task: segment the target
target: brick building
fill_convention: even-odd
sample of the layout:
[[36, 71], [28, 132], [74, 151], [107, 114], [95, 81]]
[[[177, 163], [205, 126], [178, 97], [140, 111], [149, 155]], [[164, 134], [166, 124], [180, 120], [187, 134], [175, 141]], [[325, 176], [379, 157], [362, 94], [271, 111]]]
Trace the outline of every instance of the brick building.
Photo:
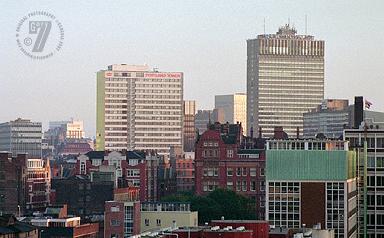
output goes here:
[[22, 237], [29, 238], [38, 238], [39, 236], [38, 230], [37, 227], [31, 225], [23, 222], [18, 221], [15, 216], [11, 215], [0, 215], [0, 238], [10, 238], [17, 237], [24, 238]]
[[244, 229], [253, 231], [252, 238], [268, 238], [269, 236], [269, 225], [268, 221], [256, 220], [212, 220], [210, 225], [213, 226], [218, 226], [221, 228], [230, 227], [233, 229], [238, 229], [239, 227], [243, 227]]
[[0, 155], [0, 213], [19, 214], [17, 212], [24, 213], [25, 209], [25, 185], [27, 165], [27, 154], [19, 154], [13, 157], [11, 153], [5, 152], [1, 152]]
[[150, 200], [152, 201], [156, 201], [161, 200], [162, 197], [167, 196], [173, 194], [177, 192], [177, 186], [175, 174], [173, 172], [170, 161], [169, 160], [161, 159], [159, 163], [159, 164], [157, 172], [157, 199], [155, 200]]
[[115, 176], [114, 180], [116, 180], [115, 187], [124, 187], [133, 186], [140, 187], [140, 201], [153, 200], [158, 200], [158, 188], [157, 184], [158, 178], [158, 170], [159, 164], [163, 157], [154, 152], [132, 151], [125, 151], [119, 152], [115, 151], [111, 152], [105, 151], [92, 151], [80, 156], [77, 159], [77, 163], [75, 169], [75, 173], [81, 175], [90, 175], [94, 171], [99, 171], [102, 166], [105, 168], [108, 167], [114, 171]]
[[173, 238], [176, 236], [180, 238], [251, 238], [255, 237], [254, 231], [246, 229], [243, 227], [239, 227], [236, 229], [229, 229], [229, 227], [225, 227], [221, 228], [218, 226], [214, 226], [212, 227], [181, 227], [175, 230], [172, 230], [171, 233], [166, 233], [163, 237], [169, 238]]
[[139, 193], [139, 189], [135, 187], [130, 187], [128, 188], [119, 188], [114, 190], [114, 199], [110, 201], [105, 201], [104, 226], [104, 237], [127, 237], [140, 234], [140, 208]]
[[104, 213], [104, 202], [113, 199], [113, 193], [114, 183], [110, 181], [103, 181], [93, 182], [86, 176], [82, 175], [78, 175], [67, 178], [59, 179], [52, 179], [52, 188], [55, 192], [56, 201], [54, 202], [57, 204], [68, 204], [68, 213], [71, 215], [76, 215], [82, 217], [98, 214], [100, 215]]
[[178, 192], [193, 191], [195, 183], [194, 181], [195, 177], [194, 172], [195, 171], [194, 164], [195, 152], [184, 152], [179, 148], [171, 148], [170, 159], [170, 164], [173, 176], [175, 176], [176, 180], [176, 191]]
[[39, 159], [28, 159], [27, 162], [26, 185], [26, 209], [31, 212], [36, 211], [44, 211], [46, 207], [50, 204], [50, 198], [51, 176], [51, 172], [50, 167], [49, 160]]
[[197, 140], [195, 154], [195, 190], [198, 195], [204, 195], [218, 188], [226, 189], [235, 191], [252, 199], [256, 204], [256, 214], [259, 219], [264, 219], [265, 187], [265, 179], [264, 175], [265, 161], [265, 153], [262, 142], [261, 147], [256, 139], [244, 137], [241, 124], [225, 124], [215, 123], [214, 125], [210, 125], [207, 131], [202, 134]]

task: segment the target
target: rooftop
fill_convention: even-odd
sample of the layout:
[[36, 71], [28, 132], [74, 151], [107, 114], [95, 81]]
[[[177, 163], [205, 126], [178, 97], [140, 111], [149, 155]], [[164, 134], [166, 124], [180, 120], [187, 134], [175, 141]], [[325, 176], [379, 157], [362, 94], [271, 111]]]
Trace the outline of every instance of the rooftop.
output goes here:
[[270, 39], [274, 38], [287, 39], [293, 39], [310, 40], [314, 40], [314, 36], [308, 35], [297, 35], [297, 31], [295, 27], [290, 25], [291, 24], [286, 24], [282, 26], [281, 26], [276, 33], [277, 34], [264, 34], [258, 35], [257, 39]]

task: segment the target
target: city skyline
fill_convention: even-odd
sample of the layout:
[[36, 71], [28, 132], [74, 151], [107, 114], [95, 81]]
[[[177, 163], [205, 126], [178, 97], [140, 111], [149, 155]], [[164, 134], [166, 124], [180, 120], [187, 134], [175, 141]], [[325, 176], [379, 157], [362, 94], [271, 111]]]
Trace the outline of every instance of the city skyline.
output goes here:
[[[3, 76], [0, 92], [2, 99], [0, 103], [0, 110], [8, 112], [0, 114], [0, 121], [5, 122], [20, 117], [42, 122], [45, 130], [49, 121], [60, 120], [72, 117], [84, 120], [86, 136], [95, 136], [96, 85], [94, 78], [98, 69], [114, 63], [140, 64], [145, 63], [162, 71], [184, 71], [185, 81], [185, 99], [197, 100], [198, 109], [212, 109], [215, 95], [246, 91], [246, 39], [251, 39], [264, 32], [264, 20], [266, 33], [274, 33], [278, 27], [290, 22], [295, 24], [299, 34], [305, 34], [305, 14], [309, 20], [307, 33], [327, 42], [325, 57], [325, 98], [345, 98], [351, 100], [354, 95], [363, 95], [373, 103], [372, 110], [383, 111], [383, 105], [379, 104], [384, 98], [375, 88], [380, 86], [380, 68], [384, 47], [377, 47], [377, 43], [383, 38], [382, 28], [384, 23], [379, 20], [383, 3], [371, 0], [370, 4], [359, 2], [352, 4], [348, 1], [334, 3], [330, 1], [321, 2], [307, 1], [273, 1], [259, 3], [247, 2], [238, 3], [226, 2], [219, 5], [209, 2], [191, 2], [177, 5], [171, 2], [158, 2], [133, 4], [120, 2], [112, 4], [99, 2], [93, 3], [80, 3], [74, 6], [58, 3], [43, 2], [37, 7], [25, 2], [20, 3], [2, 2], [0, 6], [8, 13], [0, 17], [3, 28], [3, 36], [0, 42], [0, 50], [7, 56], [1, 59], [0, 72]], [[62, 50], [52, 58], [39, 61], [30, 60], [18, 50], [15, 40], [15, 29], [18, 21], [26, 14], [39, 8], [53, 13], [62, 22], [65, 32], [64, 44]], [[344, 85], [348, 85], [348, 90], [340, 90]], [[69, 17], [68, 10], [73, 13]]]

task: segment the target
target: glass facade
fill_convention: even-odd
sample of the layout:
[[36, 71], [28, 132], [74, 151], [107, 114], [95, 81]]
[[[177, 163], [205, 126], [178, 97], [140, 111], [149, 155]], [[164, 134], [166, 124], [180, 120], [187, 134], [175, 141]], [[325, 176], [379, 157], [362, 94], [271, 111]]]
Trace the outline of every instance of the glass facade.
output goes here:
[[301, 228], [300, 219], [300, 182], [270, 182], [268, 190], [268, 216], [267, 220], [269, 220], [271, 225], [278, 227]]
[[358, 173], [359, 171], [360, 182], [357, 189], [359, 194], [357, 202], [359, 211], [358, 213], [359, 235], [363, 235], [363, 182], [363, 168], [364, 170], [363, 161], [363, 150], [361, 147], [364, 141], [366, 135], [368, 148], [367, 163], [367, 235], [371, 238], [379, 238], [384, 237], [384, 130], [380, 129], [383, 125], [378, 123], [379, 129], [368, 129], [366, 134], [363, 129], [347, 129], [344, 133], [344, 139], [349, 140], [352, 148], [357, 150], [358, 153], [359, 165]]

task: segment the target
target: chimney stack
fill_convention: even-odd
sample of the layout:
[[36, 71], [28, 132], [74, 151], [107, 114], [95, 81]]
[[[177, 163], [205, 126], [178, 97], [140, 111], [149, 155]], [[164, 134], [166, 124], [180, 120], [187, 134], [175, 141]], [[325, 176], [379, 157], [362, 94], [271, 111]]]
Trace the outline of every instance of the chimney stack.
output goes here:
[[363, 121], [364, 120], [363, 115], [364, 115], [363, 108], [363, 97], [361, 96], [356, 96], [354, 100], [354, 125], [353, 125], [355, 129], [358, 129], [361, 124]]

